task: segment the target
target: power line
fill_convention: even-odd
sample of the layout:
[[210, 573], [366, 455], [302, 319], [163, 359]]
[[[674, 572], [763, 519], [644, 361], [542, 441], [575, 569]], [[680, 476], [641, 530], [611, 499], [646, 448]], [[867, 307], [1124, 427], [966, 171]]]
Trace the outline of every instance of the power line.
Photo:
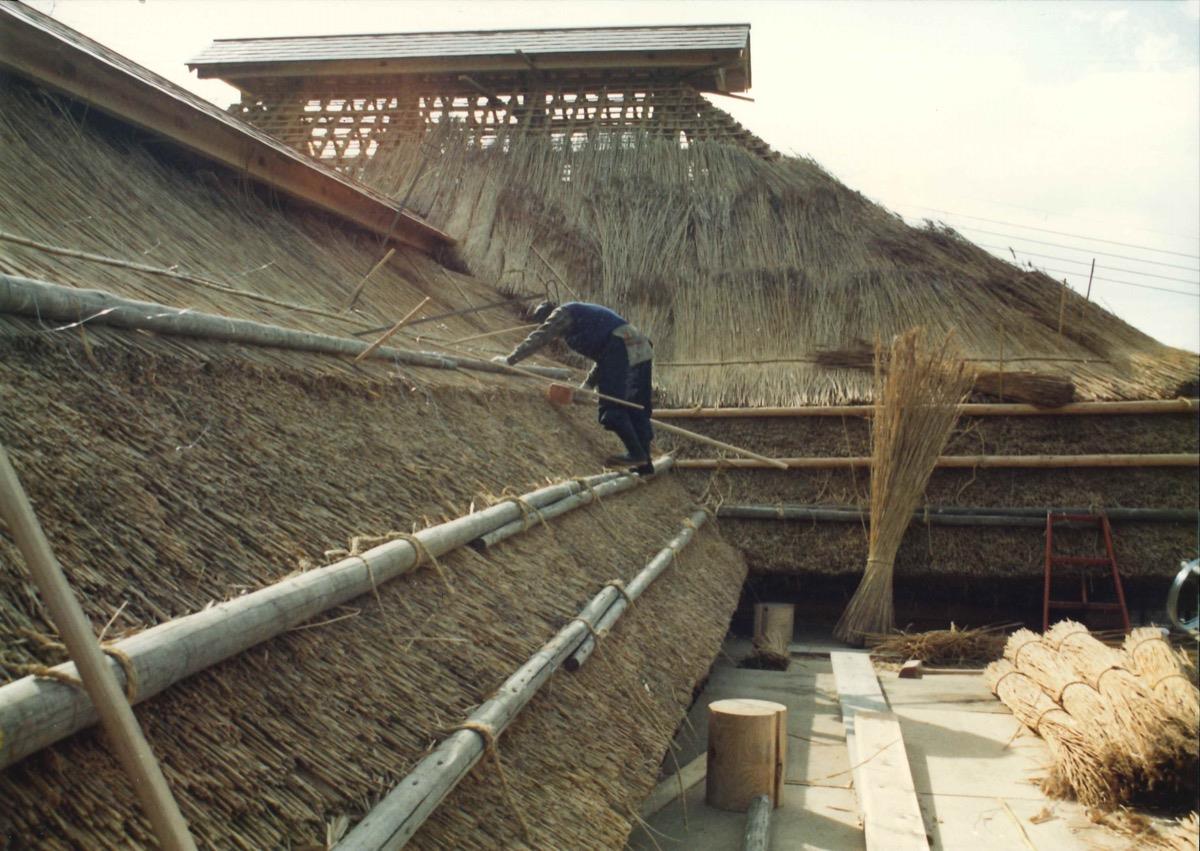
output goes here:
[[[1155, 286], [1095, 276], [1093, 280], [1139, 288], [1177, 294], [1196, 298], [1200, 298], [1200, 292], [1190, 292]], [[1045, 268], [1039, 268], [1035, 270], [1043, 273], [1050, 272], [1067, 275], [1080, 275], [1081, 273], [1073, 271], [1061, 270]]]
[[1014, 239], [1026, 242], [1088, 253], [1092, 255], [1110, 257], [1148, 264], [1180, 269], [1185, 271], [1194, 272], [1200, 271], [1196, 268], [1163, 262], [1150, 260], [1107, 252], [1067, 245], [1016, 235], [1004, 233], [968, 226], [960, 226], [959, 230], [967, 231]]
[[1193, 241], [1197, 238], [1197, 234], [1184, 234], [1176, 232], [1167, 232], [1154, 229], [1122, 224], [1062, 213], [1056, 213], [1036, 208], [1005, 202], [995, 201], [984, 198], [969, 198], [965, 200], [980, 201], [989, 204], [1034, 212], [1046, 216], [1070, 219], [1104, 225], [1108, 227], [1132, 229], [1137, 231]]
[[1011, 226], [1058, 235], [1132, 248], [1165, 254], [1200, 260], [1200, 255], [1189, 254], [1161, 249], [1135, 244], [1111, 240], [1032, 226], [957, 213], [940, 209], [924, 207], [919, 205], [904, 205], [937, 213], [996, 224]]
[[[1128, 273], [1182, 283], [1200, 286], [1200, 281], [1196, 281], [1141, 272], [1136, 270], [1102, 266], [1097, 265], [1096, 269]], [[1087, 266], [1090, 261], [1061, 257], [1034, 252], [1026, 251], [1022, 249], [1014, 249], [1023, 254]], [[1009, 251], [1014, 250], [1007, 246], [995, 246], [979, 243], [980, 247], [998, 251]]]

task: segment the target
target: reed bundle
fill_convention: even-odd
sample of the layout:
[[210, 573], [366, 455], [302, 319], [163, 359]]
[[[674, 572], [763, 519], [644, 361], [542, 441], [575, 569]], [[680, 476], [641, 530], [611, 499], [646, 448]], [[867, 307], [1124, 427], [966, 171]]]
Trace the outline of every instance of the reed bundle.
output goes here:
[[1118, 798], [1112, 786], [1112, 775], [1107, 771], [1102, 754], [1094, 746], [1092, 732], [1054, 702], [1030, 676], [1016, 669], [1008, 659], [1002, 659], [990, 664], [985, 670], [985, 682], [1022, 724], [1041, 737], [1048, 747], [1052, 761], [1041, 788], [1047, 793], [1057, 797], [1074, 796], [1084, 804], [1096, 806], [1111, 806]]
[[927, 343], [924, 330], [917, 328], [900, 335], [886, 352], [882, 347], [877, 350], [875, 372], [876, 411], [871, 424], [872, 460], [868, 557], [864, 577], [833, 632], [841, 640], [861, 645], [867, 636], [894, 630], [892, 577], [895, 555], [938, 459], [949, 438], [957, 416], [956, 409], [970, 385], [970, 375], [946, 338], [939, 344]]
[[[1085, 804], [1109, 808], [1136, 801], [1173, 802], [1195, 798], [1195, 740], [1177, 711], [1156, 698], [1149, 687], [1123, 666], [1124, 654], [1101, 643], [1078, 624], [1065, 620], [1042, 637], [1026, 629], [1012, 634], [1005, 648], [1005, 662], [1039, 688], [1052, 705], [1061, 707], [1090, 736], [1084, 746], [1088, 759], [1101, 766], [1107, 779], [1100, 787], [1090, 781], [1087, 788], [1070, 788]], [[1000, 698], [1017, 712], [1003, 694]]]
[[1200, 691], [1195, 684], [1190, 662], [1185, 655], [1171, 647], [1160, 629], [1152, 627], [1134, 629], [1126, 638], [1123, 648], [1126, 668], [1139, 676], [1162, 702], [1173, 708], [1186, 725], [1188, 736], [1194, 740], [1200, 735]]
[[699, 141], [688, 146], [635, 131], [564, 140], [517, 132], [481, 147], [472, 127], [445, 121], [421, 139], [392, 136], [365, 168], [363, 180], [415, 206], [427, 219], [459, 238], [462, 256], [476, 273], [512, 289], [539, 289], [614, 306], [654, 338], [658, 360], [682, 364], [656, 370], [667, 398], [684, 404], [811, 405], [870, 399], [872, 351], [856, 341], [890, 337], [922, 323], [938, 334], [956, 327], [965, 356], [993, 364], [999, 355], [1038, 372], [1071, 360], [1066, 370], [1084, 398], [1141, 398], [1173, 396], [1180, 382], [1195, 374], [1197, 357], [1162, 347], [1083, 297], [1067, 291], [1065, 329], [1057, 331], [1063, 292], [1061, 284], [998, 259], [943, 227], [914, 228], [840, 183], [811, 160], [789, 157], [769, 162], [736, 145]]
[[866, 642], [874, 655], [920, 660], [931, 665], [976, 665], [988, 663], [1002, 657], [1006, 639], [1003, 633], [1004, 626], [971, 629], [958, 628], [953, 623], [949, 629], [918, 632], [904, 632], [866, 636]]
[[1075, 397], [1075, 383], [1070, 379], [1063, 376], [1031, 371], [986, 371], [977, 373], [974, 380], [974, 392], [1005, 401], [1031, 404], [1043, 408], [1057, 408], [1072, 402]]

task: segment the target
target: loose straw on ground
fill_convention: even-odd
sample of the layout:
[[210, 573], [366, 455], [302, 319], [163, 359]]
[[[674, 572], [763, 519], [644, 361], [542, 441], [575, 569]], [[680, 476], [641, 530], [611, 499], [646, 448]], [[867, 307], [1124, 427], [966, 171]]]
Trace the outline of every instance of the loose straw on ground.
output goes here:
[[970, 388], [971, 375], [951, 348], [948, 339], [937, 345], [927, 344], [922, 329], [914, 329], [897, 338], [889, 352], [877, 347], [875, 374], [876, 413], [872, 419], [872, 462], [868, 561], [863, 579], [833, 632], [842, 641], [861, 645], [867, 635], [891, 632], [894, 627], [892, 579], [894, 559], [902, 538], [956, 421], [956, 407]]
[[115, 678], [88, 621], [54, 555], [4, 448], [0, 445], [0, 513], [26, 561], [29, 570], [76, 666], [85, 689], [96, 709], [162, 847], [171, 851], [194, 851], [195, 845], [154, 754], [145, 739], [130, 705]]

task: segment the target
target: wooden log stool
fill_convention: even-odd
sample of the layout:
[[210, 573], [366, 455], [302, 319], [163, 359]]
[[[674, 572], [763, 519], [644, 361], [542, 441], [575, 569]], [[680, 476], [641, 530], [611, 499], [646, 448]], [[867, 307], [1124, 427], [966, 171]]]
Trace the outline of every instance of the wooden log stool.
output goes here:
[[710, 806], [724, 810], [746, 812], [755, 796], [767, 794], [775, 807], [779, 807], [784, 781], [786, 750], [786, 707], [776, 702], [751, 699], [727, 699], [713, 702], [709, 707], [708, 748], [706, 782], [706, 801]]

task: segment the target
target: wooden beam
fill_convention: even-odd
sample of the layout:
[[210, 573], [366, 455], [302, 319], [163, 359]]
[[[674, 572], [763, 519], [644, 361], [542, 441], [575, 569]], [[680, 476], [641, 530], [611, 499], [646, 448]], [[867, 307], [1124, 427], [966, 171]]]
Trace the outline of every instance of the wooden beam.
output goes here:
[[894, 713], [858, 710], [854, 712], [856, 747], [856, 787], [859, 796], [867, 851], [929, 851], [928, 839], [914, 785], [898, 718]]
[[0, 3], [0, 67], [66, 94], [130, 124], [143, 129], [294, 198], [334, 214], [372, 232], [428, 253], [455, 242], [450, 236], [409, 213], [379, 193], [354, 182], [54, 20], [23, 4]]
[[[994, 403], [965, 403], [958, 406], [959, 416], [1062, 416], [1089, 415], [1124, 415], [1200, 413], [1200, 399], [1177, 398], [1166, 400], [1084, 402], [1071, 403], [1054, 409], [1041, 408], [1026, 404]], [[655, 415], [661, 419], [684, 419], [824, 417], [869, 417], [873, 415], [874, 405], [844, 405], [838, 406], [761, 407], [751, 408], [683, 408], [658, 410]]]
[[[1017, 456], [941, 456], [935, 466], [940, 469], [974, 469], [997, 468], [1031, 469], [1090, 468], [1136, 468], [1169, 467], [1194, 468], [1200, 467], [1200, 454], [1178, 453], [1149, 453], [1141, 454], [1039, 455]], [[790, 457], [770, 459], [770, 462], [751, 458], [689, 458], [676, 460], [676, 467], [680, 469], [718, 469], [731, 468], [754, 469], [778, 468], [781, 461], [789, 470], [808, 469], [858, 469], [871, 467], [872, 458], [863, 456], [848, 457]]]

